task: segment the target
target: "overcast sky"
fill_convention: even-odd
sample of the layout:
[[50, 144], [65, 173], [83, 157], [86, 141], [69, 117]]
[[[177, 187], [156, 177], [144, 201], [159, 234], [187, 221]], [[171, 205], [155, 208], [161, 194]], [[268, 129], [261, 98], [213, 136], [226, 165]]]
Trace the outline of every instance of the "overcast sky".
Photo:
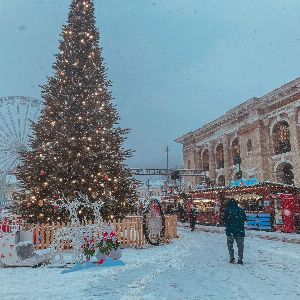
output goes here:
[[[236, 105], [254, 96], [260, 96], [300, 76], [300, 0], [254, 0], [218, 0], [94, 0], [95, 4], [97, 24], [100, 30], [103, 54], [108, 70], [108, 76], [113, 82], [112, 91], [122, 120], [121, 126], [131, 128], [126, 145], [136, 151], [129, 163], [133, 167], [166, 167], [165, 146], [170, 145], [170, 166], [182, 165], [181, 147], [175, 143], [174, 139], [187, 132], [193, 130], [223, 114]], [[61, 27], [66, 21], [71, 0], [0, 0], [0, 96], [20, 95], [41, 98], [39, 85], [44, 84], [47, 76], [53, 75], [51, 67], [55, 59], [53, 55], [58, 52], [58, 44]]]

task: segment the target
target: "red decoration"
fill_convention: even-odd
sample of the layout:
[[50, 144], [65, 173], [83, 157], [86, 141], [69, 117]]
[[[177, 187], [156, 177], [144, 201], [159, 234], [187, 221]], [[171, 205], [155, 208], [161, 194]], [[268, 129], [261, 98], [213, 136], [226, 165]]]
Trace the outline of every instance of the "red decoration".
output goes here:
[[59, 198], [59, 194], [54, 194], [53, 197], [54, 199], [58, 199]]
[[46, 174], [47, 173], [43, 170], [40, 171], [40, 176], [45, 176]]
[[160, 209], [158, 205], [157, 204], [153, 204], [152, 206], [154, 210], [155, 210], [157, 214], [160, 214]]
[[102, 265], [105, 261], [105, 259], [100, 259], [97, 263], [98, 265]]

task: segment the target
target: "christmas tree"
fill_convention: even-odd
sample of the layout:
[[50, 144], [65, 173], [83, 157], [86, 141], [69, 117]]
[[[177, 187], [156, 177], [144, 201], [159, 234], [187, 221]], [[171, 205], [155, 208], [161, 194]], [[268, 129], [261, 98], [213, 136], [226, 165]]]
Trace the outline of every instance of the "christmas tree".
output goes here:
[[132, 150], [125, 150], [122, 146], [128, 130], [120, 128], [118, 124], [119, 116], [112, 102], [112, 96], [110, 91], [111, 83], [106, 76], [106, 70], [99, 45], [99, 34], [95, 22], [93, 0], [73, 0], [71, 6], [67, 24], [63, 29], [61, 36], [60, 51], [56, 56], [57, 60], [53, 66], [54, 74], [43, 88], [42, 95], [45, 103], [45, 107], [37, 123], [33, 125], [33, 133], [30, 150], [22, 153], [22, 164], [18, 169], [16, 175], [22, 185], [22, 189], [15, 198], [15, 212], [23, 216], [28, 222], [66, 221], [69, 216], [55, 209], [54, 202], [62, 195], [72, 198], [79, 192], [87, 194], [92, 202], [100, 198], [106, 201], [102, 212], [105, 217], [109, 216], [120, 217], [133, 212], [136, 195], [134, 187], [135, 181], [125, 164], [125, 160], [132, 155]]

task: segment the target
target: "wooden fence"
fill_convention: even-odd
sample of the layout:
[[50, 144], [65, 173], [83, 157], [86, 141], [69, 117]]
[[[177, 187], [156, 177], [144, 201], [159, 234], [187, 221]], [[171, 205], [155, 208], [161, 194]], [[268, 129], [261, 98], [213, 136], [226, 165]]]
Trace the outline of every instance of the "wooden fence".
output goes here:
[[[116, 236], [121, 243], [123, 247], [128, 247], [143, 248], [146, 244], [143, 229], [143, 217], [139, 216], [134, 216], [132, 217], [128, 217], [122, 220], [114, 220], [110, 222], [104, 222], [112, 225], [116, 234]], [[33, 230], [33, 241], [36, 249], [46, 249], [53, 243], [54, 235], [55, 230], [63, 227], [70, 226], [70, 224], [59, 223], [55, 224], [47, 224], [29, 225], [22, 228], [22, 230]], [[177, 231], [177, 215], [165, 215], [165, 242], [170, 242], [174, 238], [178, 238]], [[71, 249], [71, 241], [64, 241], [64, 249]], [[87, 224], [93, 224], [91, 221]], [[86, 226], [86, 223], [81, 224]]]

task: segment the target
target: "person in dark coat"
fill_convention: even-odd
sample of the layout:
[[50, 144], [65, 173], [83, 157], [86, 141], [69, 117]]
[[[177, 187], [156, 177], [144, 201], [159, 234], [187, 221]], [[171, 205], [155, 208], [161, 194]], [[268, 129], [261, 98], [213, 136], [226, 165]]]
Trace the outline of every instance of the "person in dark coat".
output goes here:
[[192, 206], [191, 208], [190, 215], [190, 223], [191, 231], [194, 231], [195, 230], [195, 226], [197, 217], [197, 211], [195, 207], [196, 206]]
[[243, 264], [244, 239], [245, 236], [244, 223], [246, 220], [246, 216], [245, 212], [242, 208], [238, 207], [238, 205], [235, 199], [229, 199], [226, 206], [223, 217], [223, 221], [226, 227], [227, 244], [230, 258], [230, 263], [234, 263], [235, 261], [233, 244], [235, 240], [238, 248], [238, 264]]
[[183, 224], [185, 220], [184, 219], [184, 210], [182, 205], [180, 204], [182, 203], [178, 203], [178, 208], [180, 221], [181, 221]]

